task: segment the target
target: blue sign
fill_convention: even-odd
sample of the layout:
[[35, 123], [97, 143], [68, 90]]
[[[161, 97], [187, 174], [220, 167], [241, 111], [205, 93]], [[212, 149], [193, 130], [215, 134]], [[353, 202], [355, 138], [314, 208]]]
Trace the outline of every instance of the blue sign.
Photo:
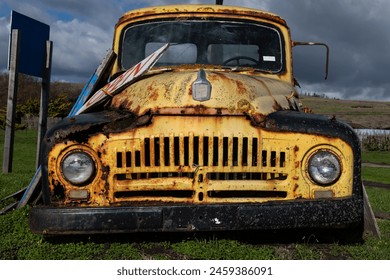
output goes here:
[[[43, 72], [46, 60], [46, 43], [49, 39], [50, 28], [49, 25], [43, 23], [19, 13], [11, 10], [11, 33], [13, 29], [19, 29], [20, 38], [19, 47], [20, 45], [19, 58], [19, 72], [29, 75], [39, 77], [43, 77]], [[10, 36], [10, 47], [11, 45], [12, 36]]]

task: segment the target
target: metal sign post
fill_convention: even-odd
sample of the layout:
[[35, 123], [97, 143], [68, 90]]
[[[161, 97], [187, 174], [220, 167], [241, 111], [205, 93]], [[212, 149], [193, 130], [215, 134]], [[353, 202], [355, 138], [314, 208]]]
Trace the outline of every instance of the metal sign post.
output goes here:
[[18, 72], [42, 78], [41, 105], [38, 138], [37, 167], [39, 164], [40, 144], [46, 131], [47, 122], [48, 99], [50, 84], [51, 59], [52, 49], [52, 44], [49, 40], [50, 27], [43, 23], [19, 13], [11, 10], [11, 31], [8, 62], [9, 68], [9, 84], [7, 104], [6, 130], [4, 143], [3, 164], [3, 173], [7, 173], [12, 172], [15, 120], [15, 113], [17, 98], [17, 92]]

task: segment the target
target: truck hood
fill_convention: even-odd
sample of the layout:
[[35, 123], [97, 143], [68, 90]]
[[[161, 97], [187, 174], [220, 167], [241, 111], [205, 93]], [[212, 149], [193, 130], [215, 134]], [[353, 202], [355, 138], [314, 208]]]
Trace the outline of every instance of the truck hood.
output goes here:
[[275, 79], [253, 75], [212, 70], [205, 70], [205, 76], [211, 86], [211, 95], [209, 100], [203, 101], [194, 100], [192, 94], [192, 85], [197, 78], [199, 70], [189, 70], [185, 71], [179, 71], [165, 72], [157, 74], [144, 76], [142, 80], [132, 84], [112, 98], [111, 107], [115, 109], [130, 111], [138, 115], [142, 115], [148, 112], [168, 114], [216, 114], [239, 115], [245, 114], [250, 115], [260, 114], [264, 116], [276, 111], [289, 109], [298, 110], [297, 99], [297, 94], [294, 87], [288, 83]]

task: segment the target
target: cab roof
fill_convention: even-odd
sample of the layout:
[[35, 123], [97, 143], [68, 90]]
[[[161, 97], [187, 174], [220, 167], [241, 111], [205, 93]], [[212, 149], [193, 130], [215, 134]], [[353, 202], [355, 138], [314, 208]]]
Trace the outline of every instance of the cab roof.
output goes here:
[[287, 25], [284, 19], [277, 15], [266, 11], [254, 9], [235, 6], [215, 5], [197, 5], [194, 4], [190, 5], [177, 5], [159, 6], [155, 6], [133, 10], [127, 12], [118, 20], [117, 26], [127, 22], [142, 20], [143, 18], [160, 17], [185, 17], [191, 15], [191, 16], [216, 17], [220, 17], [245, 18], [254, 20], [259, 19], [264, 19], [269, 21], [278, 23], [287, 27]]

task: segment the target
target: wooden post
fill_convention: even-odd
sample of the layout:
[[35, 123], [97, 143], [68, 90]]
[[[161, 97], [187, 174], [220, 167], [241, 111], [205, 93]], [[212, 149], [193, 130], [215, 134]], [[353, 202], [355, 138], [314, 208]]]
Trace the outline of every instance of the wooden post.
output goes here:
[[381, 239], [381, 234], [373, 211], [371, 207], [365, 187], [364, 188], [364, 184], [362, 187], [363, 189], [364, 209], [364, 227], [365, 231], [370, 233], [375, 237], [379, 239]]
[[15, 118], [17, 97], [18, 81], [18, 66], [19, 52], [20, 34], [19, 30], [14, 29], [11, 34], [12, 38], [12, 42], [11, 46], [10, 55], [9, 81], [8, 86], [7, 113], [6, 117], [5, 130], [4, 151], [3, 155], [3, 159], [2, 172], [5, 174], [13, 171], [12, 170], [13, 150], [14, 142]]
[[51, 72], [52, 52], [52, 48], [53, 44], [52, 41], [46, 41], [46, 58], [45, 65], [43, 71], [41, 88], [40, 107], [39, 121], [38, 130], [37, 149], [36, 158], [36, 168], [40, 167], [41, 161], [41, 144], [45, 134], [46, 134], [47, 128], [48, 107], [48, 103], [50, 91]]

